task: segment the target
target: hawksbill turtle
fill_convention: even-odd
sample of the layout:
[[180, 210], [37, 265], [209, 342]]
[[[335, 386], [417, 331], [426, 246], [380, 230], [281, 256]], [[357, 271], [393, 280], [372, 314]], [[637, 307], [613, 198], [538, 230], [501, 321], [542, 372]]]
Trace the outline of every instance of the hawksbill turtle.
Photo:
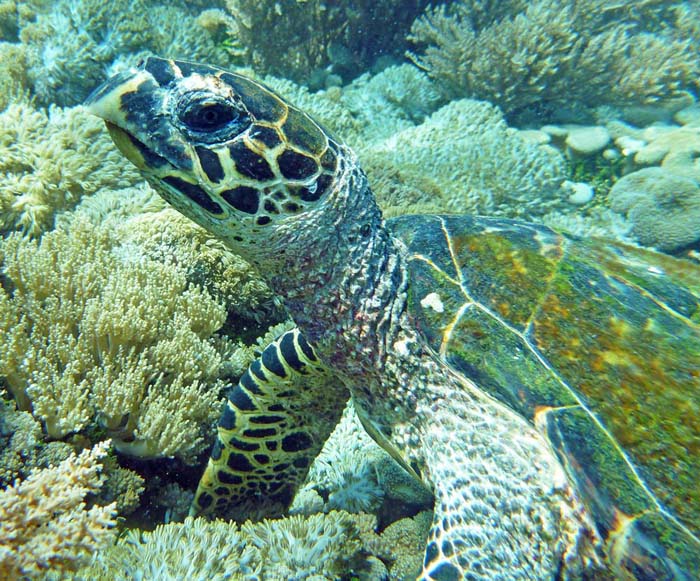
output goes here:
[[700, 269], [689, 262], [613, 241], [576, 239], [540, 225], [503, 219], [450, 215], [412, 215], [385, 221], [353, 151], [304, 113], [255, 80], [208, 65], [152, 57], [107, 81], [87, 100], [90, 111], [104, 119], [116, 145], [169, 203], [251, 262], [283, 301], [296, 326], [264, 349], [229, 395], [212, 454], [194, 501], [193, 513], [227, 510], [241, 518], [257, 512], [283, 513], [350, 396], [366, 430], [434, 494], [434, 516], [420, 576], [422, 580], [595, 578], [697, 579], [700, 563]]

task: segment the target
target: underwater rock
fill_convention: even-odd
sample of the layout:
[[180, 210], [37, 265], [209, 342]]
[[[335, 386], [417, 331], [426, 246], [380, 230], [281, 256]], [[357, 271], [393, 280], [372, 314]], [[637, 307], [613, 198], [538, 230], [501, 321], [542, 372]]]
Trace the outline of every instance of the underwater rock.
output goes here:
[[571, 204], [578, 205], [583, 205], [591, 201], [594, 196], [594, 188], [589, 184], [581, 182], [574, 182], [567, 180], [562, 183], [562, 188], [566, 191], [570, 192], [569, 196], [567, 199]]
[[566, 139], [566, 145], [570, 151], [577, 155], [586, 157], [591, 156], [603, 150], [608, 144], [611, 138], [610, 134], [605, 127], [597, 126], [589, 126], [587, 127], [581, 127], [570, 130]]
[[671, 127], [671, 126], [649, 128], [643, 133], [649, 142], [635, 154], [634, 161], [640, 165], [660, 165], [678, 175], [684, 175], [697, 181], [700, 180], [700, 126]]

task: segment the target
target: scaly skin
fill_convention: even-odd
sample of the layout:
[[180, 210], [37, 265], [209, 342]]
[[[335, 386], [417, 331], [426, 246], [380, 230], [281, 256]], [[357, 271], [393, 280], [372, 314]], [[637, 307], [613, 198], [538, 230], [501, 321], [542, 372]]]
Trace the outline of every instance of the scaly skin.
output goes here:
[[[407, 267], [404, 246], [387, 232], [374, 198], [351, 150], [336, 144], [339, 162], [332, 185], [300, 213], [276, 215], [262, 228], [252, 227], [252, 219], [225, 205], [219, 190], [198, 166], [194, 148], [168, 118], [179, 96], [192, 90], [229, 97], [216, 76], [218, 69], [200, 66], [194, 75], [179, 74], [181, 64], [149, 58], [144, 66], [99, 88], [90, 104], [92, 111], [106, 120], [121, 150], [137, 164], [166, 200], [254, 264], [271, 287], [282, 297], [292, 318], [323, 361], [352, 394], [361, 417], [383, 436], [436, 493], [435, 516], [426, 555], [422, 579], [550, 579], [564, 570], [574, 575], [587, 565], [593, 541], [586, 518], [572, 496], [563, 471], [549, 445], [534, 427], [444, 364], [419, 337], [406, 311]], [[214, 215], [196, 202], [163, 183], [167, 175], [198, 185], [225, 210], [224, 215]], [[159, 84], [148, 70], [170, 65], [175, 72]], [[144, 148], [156, 155], [157, 165], [143, 159]], [[139, 101], [123, 99], [124, 95], [136, 95]]]

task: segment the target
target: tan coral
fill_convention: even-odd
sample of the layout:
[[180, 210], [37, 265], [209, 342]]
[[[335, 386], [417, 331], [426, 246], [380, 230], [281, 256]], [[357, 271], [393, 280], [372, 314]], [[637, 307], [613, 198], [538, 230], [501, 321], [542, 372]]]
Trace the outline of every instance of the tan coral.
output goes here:
[[507, 125], [499, 110], [487, 102], [463, 99], [444, 106], [418, 126], [408, 128], [387, 139], [372, 143], [358, 152], [374, 185], [379, 204], [393, 213], [415, 213], [417, 205], [421, 211], [432, 204], [437, 211], [462, 212], [532, 218], [565, 201], [560, 186], [567, 175], [563, 158], [553, 147], [532, 144]]
[[295, 516], [277, 520], [266, 520], [258, 523], [246, 522], [239, 528], [237, 523], [186, 518], [184, 522], [161, 525], [151, 532], [130, 531], [116, 545], [105, 550], [91, 566], [80, 571], [79, 578], [100, 581], [128, 581], [134, 579], [209, 581], [256, 579], [302, 579], [309, 580], [338, 579], [353, 571], [355, 565], [364, 566], [357, 529], [351, 514], [335, 511], [328, 514], [319, 514], [308, 517]]
[[10, 105], [0, 116], [0, 231], [22, 230], [33, 237], [53, 227], [56, 214], [74, 207], [84, 197], [103, 187], [123, 187], [137, 183], [141, 178], [113, 147], [102, 124], [79, 107], [71, 109], [51, 108], [47, 111], [36, 109], [25, 101]]
[[452, 97], [474, 97], [486, 99], [498, 105], [510, 116], [522, 115], [529, 109], [538, 114], [561, 107], [590, 107], [605, 103], [622, 104], [642, 104], [677, 96], [694, 83], [700, 69], [691, 41], [672, 31], [646, 30], [647, 23], [662, 21], [668, 8], [660, 0], [609, 2], [590, 0], [584, 2], [545, 0], [527, 3], [506, 1], [500, 8], [483, 8], [481, 13], [472, 13], [475, 2], [465, 0], [448, 6], [442, 5], [428, 9], [414, 24], [410, 38], [420, 51], [411, 58], [438, 81], [444, 91]]
[[231, 251], [219, 240], [174, 210], [169, 208], [160, 212], [133, 216], [118, 227], [120, 235], [126, 243], [134, 244], [147, 256], [169, 263], [184, 273], [188, 280], [206, 288], [215, 299], [226, 306], [230, 320], [245, 324], [245, 319], [262, 323], [280, 314], [272, 292], [253, 268], [239, 256]]
[[641, 135], [648, 142], [634, 155], [634, 161], [641, 166], [660, 165], [673, 173], [695, 179], [696, 181], [700, 180], [700, 126], [685, 126], [676, 128], [670, 127], [661, 130], [651, 127]]
[[632, 233], [641, 244], [669, 252], [676, 251], [700, 239], [700, 182], [684, 175], [679, 175], [665, 168], [652, 167], [636, 171], [621, 178], [611, 189], [609, 196], [612, 209], [626, 215], [632, 226]]
[[0, 577], [4, 579], [42, 579], [47, 571], [60, 572], [71, 571], [86, 563], [94, 552], [110, 544], [116, 537], [114, 514], [115, 505], [86, 507], [86, 494], [97, 492], [102, 484], [100, 459], [106, 455], [109, 442], [103, 442], [92, 449], [67, 459], [57, 466], [33, 472], [26, 480], [17, 482], [0, 493]]
[[218, 400], [223, 384], [219, 378], [222, 357], [212, 337], [225, 320], [225, 311], [205, 290], [188, 282], [180, 271], [144, 256], [136, 248], [119, 246], [108, 228], [96, 226], [83, 219], [74, 221], [68, 231], [60, 229], [45, 234], [39, 243], [13, 234], [0, 245], [9, 292], [0, 289], [0, 328], [6, 338], [0, 346], [1, 374], [21, 409], [31, 409], [51, 437], [59, 438], [97, 424], [108, 430], [118, 448], [146, 456], [178, 456], [190, 462], [203, 444], [203, 436], [218, 415]]

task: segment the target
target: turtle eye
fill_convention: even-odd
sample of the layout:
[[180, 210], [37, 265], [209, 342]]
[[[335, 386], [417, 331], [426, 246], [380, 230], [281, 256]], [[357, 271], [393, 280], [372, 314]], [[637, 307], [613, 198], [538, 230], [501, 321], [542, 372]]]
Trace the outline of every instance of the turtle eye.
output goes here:
[[238, 116], [238, 111], [233, 107], [226, 103], [218, 102], [204, 102], [194, 102], [187, 105], [179, 116], [182, 123], [188, 128], [193, 131], [200, 132], [205, 132], [216, 131], [237, 120]]

